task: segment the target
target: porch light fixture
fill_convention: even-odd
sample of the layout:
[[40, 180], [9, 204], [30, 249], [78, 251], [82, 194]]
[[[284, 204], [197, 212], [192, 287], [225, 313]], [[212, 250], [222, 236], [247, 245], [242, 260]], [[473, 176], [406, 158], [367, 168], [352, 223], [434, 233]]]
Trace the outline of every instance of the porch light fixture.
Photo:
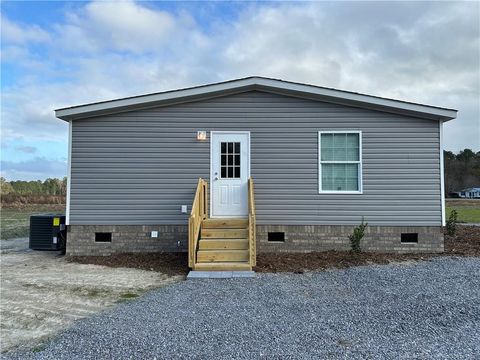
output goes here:
[[206, 140], [207, 138], [207, 132], [205, 131], [197, 131], [197, 140], [202, 141]]

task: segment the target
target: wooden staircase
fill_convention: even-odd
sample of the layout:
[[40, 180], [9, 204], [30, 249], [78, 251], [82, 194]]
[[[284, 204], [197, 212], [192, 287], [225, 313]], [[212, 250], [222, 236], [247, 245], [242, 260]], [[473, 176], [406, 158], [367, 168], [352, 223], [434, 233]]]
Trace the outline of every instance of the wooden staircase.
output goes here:
[[195, 270], [251, 270], [249, 259], [248, 219], [207, 219], [202, 222], [202, 226], [197, 255]]
[[199, 179], [189, 221], [189, 267], [194, 270], [209, 271], [249, 271], [256, 263], [256, 240], [255, 213], [253, 187], [253, 181], [250, 177], [248, 184], [249, 188], [248, 196], [249, 210], [248, 218], [222, 219], [214, 219], [208, 218], [207, 184], [205, 180]]

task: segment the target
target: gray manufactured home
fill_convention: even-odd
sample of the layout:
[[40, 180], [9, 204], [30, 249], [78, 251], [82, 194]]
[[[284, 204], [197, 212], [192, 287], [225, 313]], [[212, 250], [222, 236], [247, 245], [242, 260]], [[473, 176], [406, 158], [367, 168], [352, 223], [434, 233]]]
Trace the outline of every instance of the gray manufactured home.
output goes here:
[[256, 252], [294, 251], [299, 252], [349, 248], [348, 236], [363, 219], [370, 224], [361, 247], [368, 251], [422, 252], [443, 251], [442, 225], [445, 220], [443, 177], [442, 124], [456, 117], [456, 110], [424, 105], [309, 85], [259, 77], [250, 77], [232, 81], [77, 106], [56, 110], [56, 117], [69, 122], [70, 140], [67, 209], [68, 238], [67, 253], [73, 255], [106, 255], [123, 252], [189, 251], [189, 265], [195, 269], [249, 269], [255, 264]]

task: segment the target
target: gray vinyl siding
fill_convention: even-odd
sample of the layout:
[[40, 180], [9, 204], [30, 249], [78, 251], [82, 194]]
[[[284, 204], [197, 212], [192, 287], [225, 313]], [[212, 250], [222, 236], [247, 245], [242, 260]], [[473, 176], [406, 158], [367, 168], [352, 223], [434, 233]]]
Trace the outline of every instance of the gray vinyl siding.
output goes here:
[[[250, 92], [195, 102], [129, 112], [73, 121], [72, 140], [70, 224], [86, 225], [169, 224], [186, 224], [188, 216], [180, 213], [181, 205], [191, 206], [198, 177], [209, 179], [210, 153], [210, 132], [207, 141], [196, 141], [196, 130], [235, 130], [251, 132], [251, 174], [254, 179], [258, 224], [308, 225], [309, 224], [358, 224], [363, 216], [372, 225], [441, 225], [440, 161], [439, 150], [439, 122], [435, 121], [262, 92]], [[363, 154], [363, 194], [318, 194], [318, 130], [362, 130]]]

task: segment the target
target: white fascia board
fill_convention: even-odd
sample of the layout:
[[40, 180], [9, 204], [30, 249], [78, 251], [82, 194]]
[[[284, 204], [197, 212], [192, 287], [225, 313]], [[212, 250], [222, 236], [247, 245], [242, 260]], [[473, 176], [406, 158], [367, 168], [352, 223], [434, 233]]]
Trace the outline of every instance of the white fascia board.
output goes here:
[[190, 98], [213, 95], [217, 93], [246, 89], [270, 89], [279, 92], [283, 91], [325, 98], [347, 103], [351, 102], [359, 106], [363, 104], [372, 107], [387, 108], [432, 116], [444, 121], [456, 118], [456, 110], [411, 103], [361, 94], [303, 84], [289, 82], [280, 80], [258, 77], [253, 77], [237, 80], [159, 93], [84, 105], [56, 110], [56, 117], [66, 120], [81, 118], [83, 114], [91, 114], [105, 112], [113, 112], [131, 107], [146, 107], [150, 104], [156, 104], [172, 102]]
[[147, 104], [150, 103], [165, 102], [173, 100], [210, 94], [243, 87], [252, 86], [255, 84], [254, 78], [242, 79], [237, 82], [224, 83], [214, 84], [197, 87], [159, 93], [115, 100], [98, 103], [88, 104], [74, 107], [55, 110], [57, 117], [62, 119], [84, 113], [89, 113], [107, 110], [113, 110], [116, 108], [123, 108], [131, 106]]
[[[287, 83], [287, 86], [283, 86], [282, 89], [291, 91], [307, 93], [324, 97], [329, 97], [341, 100], [367, 104], [382, 107], [384, 107], [413, 112], [429, 114], [441, 117], [439, 120], [448, 120], [456, 118], [457, 112], [456, 110], [442, 108], [426, 105], [412, 103], [396, 100], [349, 92], [335, 89], [325, 88], [305, 84]], [[278, 80], [264, 79], [260, 79], [258, 85], [264, 86], [279, 87], [277, 81]]]

